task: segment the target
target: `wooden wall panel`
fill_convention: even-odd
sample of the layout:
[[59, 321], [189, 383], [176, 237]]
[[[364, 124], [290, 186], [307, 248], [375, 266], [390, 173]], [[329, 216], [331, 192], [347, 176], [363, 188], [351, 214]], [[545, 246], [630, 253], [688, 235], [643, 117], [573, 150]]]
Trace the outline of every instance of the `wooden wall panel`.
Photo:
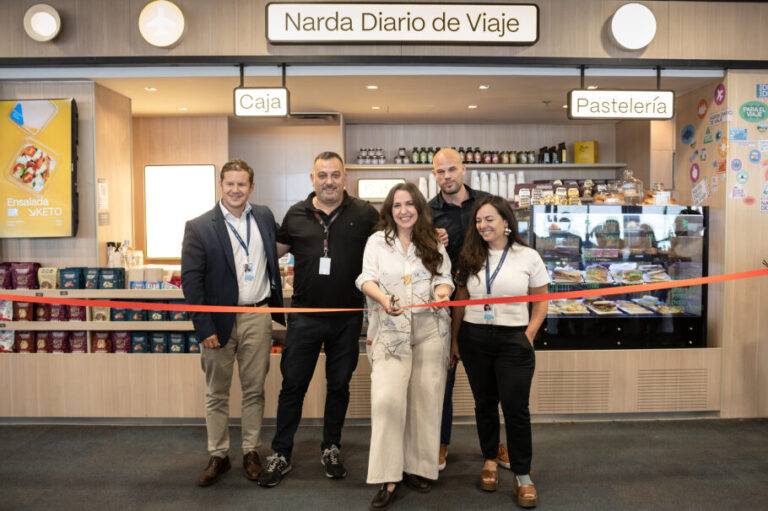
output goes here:
[[647, 48], [637, 51], [621, 51], [608, 38], [605, 25], [616, 9], [625, 2], [617, 0], [540, 0], [536, 2], [540, 10], [540, 40], [533, 46], [460, 46], [398, 45], [384, 46], [344, 45], [268, 45], [265, 40], [264, 15], [267, 0], [220, 0], [216, 2], [200, 2], [181, 0], [176, 2], [185, 14], [188, 29], [183, 40], [175, 47], [168, 49], [154, 48], [141, 38], [137, 26], [138, 15], [146, 3], [142, 0], [57, 0], [56, 5], [64, 22], [62, 32], [52, 43], [35, 43], [24, 34], [21, 19], [31, 2], [3, 2], [4, 15], [0, 20], [0, 58], [21, 57], [100, 56], [269, 55], [410, 55], [441, 56], [450, 55], [645, 59], [765, 59], [768, 46], [768, 35], [763, 28], [768, 20], [768, 5], [752, 2], [691, 2], [687, 1], [647, 2], [657, 21], [657, 34]]
[[[132, 243], [135, 248], [145, 250], [144, 188], [144, 165], [181, 164], [214, 164], [217, 172], [228, 159], [228, 141], [227, 118], [223, 116], [201, 117], [173, 116], [175, 117], [137, 117], [133, 119], [133, 214], [134, 226]], [[172, 189], [167, 193], [175, 193]]]
[[[768, 279], [760, 278], [725, 283], [725, 303], [722, 313], [726, 320], [724, 334], [724, 400], [723, 415], [729, 417], [768, 417], [768, 312]], [[728, 123], [728, 128], [746, 128], [748, 141], [744, 143], [730, 141], [728, 159], [741, 159], [743, 170], [747, 173], [748, 181], [742, 185], [745, 192], [753, 201], [726, 198], [725, 251], [725, 272], [737, 272], [761, 268], [761, 260], [768, 259], [768, 215], [760, 212], [760, 199], [767, 197], [764, 193], [768, 184], [768, 169], [764, 161], [750, 163], [749, 152], [758, 149], [758, 141], [768, 139], [766, 135], [757, 130], [757, 123], [744, 121], [739, 114], [740, 105], [750, 101], [767, 102], [756, 98], [756, 85], [768, 83], [768, 72], [729, 72], [726, 78], [727, 102], [733, 113], [732, 121]], [[736, 172], [728, 170], [724, 188], [720, 193], [725, 196], [733, 187], [739, 185]]]
[[[183, 418], [204, 418], [205, 383], [199, 356], [164, 354], [13, 354], [0, 357], [0, 382], [5, 390], [0, 396], [0, 417]], [[531, 412], [540, 415], [575, 414], [595, 414], [716, 411], [720, 408], [721, 352], [719, 348], [696, 349], [571, 351], [538, 351], [537, 367], [531, 391]], [[370, 366], [365, 355], [361, 354], [351, 387], [353, 393], [347, 417], [364, 419], [370, 417]], [[321, 354], [305, 399], [302, 418], [323, 418], [325, 396], [325, 357]], [[281, 382], [279, 354], [272, 354], [265, 386], [265, 418], [275, 418]], [[460, 366], [454, 393], [454, 416], [472, 416], [474, 405], [464, 370]], [[239, 380], [235, 369], [230, 398], [230, 417], [241, 417], [241, 396]]]
[[618, 160], [627, 164], [627, 168], [633, 170], [633, 176], [642, 181], [646, 190], [651, 186], [650, 180], [651, 154], [651, 132], [650, 121], [624, 121], [616, 124], [616, 136], [617, 158]]
[[[703, 179], [709, 179], [710, 188], [712, 175], [717, 175], [718, 191], [713, 193], [702, 204], [709, 207], [709, 275], [717, 275], [725, 273], [726, 214], [726, 194], [724, 177], [716, 173], [712, 165], [713, 161], [722, 161], [714, 141], [705, 144], [703, 140], [709, 125], [709, 114], [723, 109], [726, 105], [718, 106], [713, 102], [714, 90], [721, 81], [714, 81], [708, 85], [676, 98], [675, 139], [676, 146], [675, 159], [675, 188], [679, 193], [680, 204], [692, 204], [691, 190], [694, 184], [690, 177], [691, 159], [695, 151], [699, 151], [699, 156], [693, 159], [700, 167]], [[707, 345], [711, 347], [724, 346], [728, 339], [723, 337], [724, 325], [727, 319], [724, 315], [725, 285], [721, 284], [708, 285], [708, 294]], [[695, 129], [696, 148], [682, 144], [680, 137], [682, 129], [690, 123]], [[701, 99], [705, 99], [708, 104], [707, 114], [701, 119], [696, 112]], [[710, 132], [714, 139], [716, 130], [720, 129], [727, 134], [727, 124], [710, 127]], [[706, 149], [707, 158], [703, 162], [700, 155], [702, 149]], [[724, 406], [728, 402], [724, 398]]]
[[49, 239], [8, 239], [0, 240], [0, 259], [7, 261], [34, 261], [53, 266], [98, 266], [97, 237], [95, 211], [94, 116], [94, 82], [85, 80], [70, 80], [66, 81], [0, 81], [0, 99], [74, 98], [77, 104], [79, 116], [78, 128], [79, 132], [78, 161], [77, 165], [79, 224], [76, 236], [71, 238]]
[[96, 215], [106, 213], [109, 218], [109, 225], [97, 225], [97, 230], [99, 266], [107, 266], [106, 241], [120, 241], [132, 238], [133, 226], [133, 200], [131, 192], [132, 170], [131, 139], [131, 100], [107, 88], [95, 84], [95, 145], [96, 193], [98, 197], [98, 180], [105, 180], [108, 192], [108, 208], [96, 211]]
[[[229, 154], [231, 158], [242, 158], [254, 168], [256, 185], [251, 196], [251, 201], [268, 206], [279, 223], [290, 206], [306, 197], [312, 190], [310, 175], [312, 171], [314, 158], [322, 151], [332, 151], [343, 155], [343, 143], [340, 126], [337, 120], [327, 123], [305, 125], [305, 121], [292, 121], [283, 123], [231, 120], [229, 126]], [[352, 186], [348, 180], [347, 187]]]

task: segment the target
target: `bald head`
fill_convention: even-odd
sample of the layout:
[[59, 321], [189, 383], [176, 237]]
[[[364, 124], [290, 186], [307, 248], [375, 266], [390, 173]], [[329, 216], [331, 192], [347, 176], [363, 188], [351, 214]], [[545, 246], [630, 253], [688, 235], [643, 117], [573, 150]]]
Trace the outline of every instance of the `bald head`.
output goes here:
[[438, 160], [445, 161], [458, 162], [458, 164], [462, 164], [462, 159], [458, 151], [452, 148], [446, 147], [436, 152], [433, 159], [433, 164], [434, 168], [437, 168]]
[[458, 152], [451, 148], [442, 148], [434, 155], [433, 162], [433, 173], [440, 188], [445, 196], [454, 195], [464, 190], [463, 179], [466, 169]]

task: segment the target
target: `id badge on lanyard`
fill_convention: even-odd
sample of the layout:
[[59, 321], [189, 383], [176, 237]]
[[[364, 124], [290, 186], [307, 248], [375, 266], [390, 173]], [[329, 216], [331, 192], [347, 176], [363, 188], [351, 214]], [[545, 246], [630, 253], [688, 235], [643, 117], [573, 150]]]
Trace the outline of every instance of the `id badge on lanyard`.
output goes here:
[[[249, 252], [248, 248], [250, 243], [251, 234], [250, 217], [250, 211], [246, 215], [247, 235], [247, 239], [244, 241], [233, 225], [227, 221], [226, 222], [238, 242], [243, 249], [246, 255], [246, 259], [249, 259]], [[255, 279], [253, 262], [248, 262], [244, 264], [244, 281], [252, 281]]]
[[[485, 269], [486, 283], [486, 290], [487, 292], [484, 298], [492, 298], [491, 289], [492, 285], [496, 278], [502, 266], [508, 252], [509, 248], [507, 245], [504, 250], [498, 264], [491, 276], [489, 265], [490, 267], [490, 260], [488, 255], [486, 258], [486, 265]], [[493, 304], [484, 304], [483, 318], [486, 324], [493, 324], [495, 318], [495, 314]]]
[[331, 225], [338, 217], [341, 211], [337, 211], [329, 220], [327, 225], [318, 212], [312, 212], [323, 229], [323, 255], [319, 260], [319, 269], [318, 274], [328, 276], [330, 275], [331, 267], [331, 259], [329, 256], [329, 230]]

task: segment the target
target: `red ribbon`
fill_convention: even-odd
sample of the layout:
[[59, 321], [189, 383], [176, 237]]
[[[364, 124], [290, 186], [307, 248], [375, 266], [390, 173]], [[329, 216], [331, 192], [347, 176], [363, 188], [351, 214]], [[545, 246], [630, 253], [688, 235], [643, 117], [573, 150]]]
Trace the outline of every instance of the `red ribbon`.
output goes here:
[[[768, 276], [768, 268], [755, 270], [712, 276], [636, 285], [609, 287], [595, 289], [506, 297], [488, 298], [441, 302], [404, 306], [402, 308], [462, 306], [490, 304], [520, 303], [559, 299], [569, 299], [643, 292], [701, 285], [759, 277]], [[198, 312], [214, 312], [237, 313], [249, 312], [264, 313], [292, 313], [345, 312], [365, 310], [360, 308], [314, 308], [219, 306], [104, 300], [63, 298], [0, 294], [0, 300], [97, 307]]]

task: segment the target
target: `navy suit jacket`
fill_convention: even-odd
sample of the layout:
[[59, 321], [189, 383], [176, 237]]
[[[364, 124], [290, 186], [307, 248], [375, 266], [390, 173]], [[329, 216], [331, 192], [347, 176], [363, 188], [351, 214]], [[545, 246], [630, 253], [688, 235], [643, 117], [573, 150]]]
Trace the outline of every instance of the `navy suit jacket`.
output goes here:
[[[212, 210], [186, 223], [182, 246], [181, 273], [183, 293], [187, 304], [207, 305], [237, 306], [239, 292], [236, 274], [233, 251], [226, 224], [219, 202]], [[267, 258], [267, 268], [271, 290], [269, 307], [283, 307], [282, 288], [275, 242], [277, 226], [272, 213], [268, 207], [252, 204], [252, 213], [262, 238]], [[192, 312], [191, 316], [199, 342], [216, 333], [222, 347], [228, 342], [234, 323], [235, 313], [224, 313]], [[284, 313], [273, 313], [272, 318], [285, 325]]]

